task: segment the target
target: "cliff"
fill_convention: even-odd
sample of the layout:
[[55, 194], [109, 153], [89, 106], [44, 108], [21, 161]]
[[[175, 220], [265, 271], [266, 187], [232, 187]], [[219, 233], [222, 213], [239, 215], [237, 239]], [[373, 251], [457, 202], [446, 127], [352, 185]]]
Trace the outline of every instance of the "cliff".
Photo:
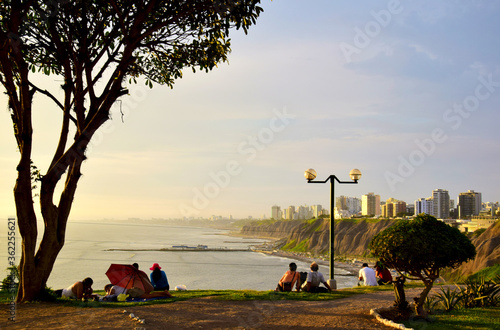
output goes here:
[[[278, 221], [268, 224], [244, 226], [240, 232], [244, 235], [285, 239], [282, 249], [300, 252], [310, 252], [316, 254], [325, 254], [329, 252], [330, 226], [329, 219], [312, 219], [314, 220]], [[335, 234], [335, 251], [336, 255], [362, 256], [369, 254], [368, 245], [374, 235], [393, 224], [395, 220], [366, 221], [368, 220], [357, 221], [345, 219], [335, 222], [334, 230]]]
[[482, 269], [494, 266], [500, 263], [500, 221], [497, 221], [480, 235], [472, 239], [472, 242], [476, 248], [476, 255], [475, 259], [464, 264], [452, 273], [455, 275], [465, 276], [470, 275]]

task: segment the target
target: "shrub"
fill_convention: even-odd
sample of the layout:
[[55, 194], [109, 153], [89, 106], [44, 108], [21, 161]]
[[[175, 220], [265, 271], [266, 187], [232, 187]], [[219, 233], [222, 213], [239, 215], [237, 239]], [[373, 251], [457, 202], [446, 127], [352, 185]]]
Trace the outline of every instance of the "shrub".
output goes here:
[[441, 305], [444, 309], [446, 311], [450, 311], [456, 308], [456, 307], [461, 300], [462, 298], [461, 292], [455, 290], [451, 290], [448, 286], [445, 291], [442, 286], [441, 288], [441, 292], [437, 293], [435, 297], [437, 299], [437, 303]]
[[483, 278], [479, 280], [466, 280], [465, 284], [465, 288], [459, 287], [464, 307], [468, 308], [475, 307], [479, 307], [498, 306], [500, 299], [500, 281], [496, 280], [486, 280]]
[[17, 266], [11, 266], [7, 268], [8, 274], [2, 281], [2, 286], [1, 291], [17, 291], [17, 289], [19, 285], [19, 280], [20, 280], [18, 268]]
[[435, 296], [427, 296], [424, 303], [424, 307], [427, 312], [430, 313], [435, 309], [435, 307], [438, 303], [437, 297]]

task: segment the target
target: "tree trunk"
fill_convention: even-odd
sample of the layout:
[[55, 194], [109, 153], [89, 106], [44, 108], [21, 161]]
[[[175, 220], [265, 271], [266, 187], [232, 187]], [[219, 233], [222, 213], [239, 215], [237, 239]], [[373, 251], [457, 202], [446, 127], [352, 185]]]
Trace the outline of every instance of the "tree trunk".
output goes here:
[[418, 298], [415, 298], [416, 305], [415, 306], [415, 311], [418, 317], [425, 318], [427, 318], [427, 312], [424, 308], [425, 301], [429, 293], [433, 286], [433, 280], [426, 280], [424, 281], [425, 287], [424, 289]]
[[408, 303], [406, 300], [406, 298], [404, 290], [405, 277], [404, 276], [400, 276], [395, 279], [397, 280], [393, 281], [393, 282], [395, 297], [395, 306], [397, 306], [398, 310], [403, 311], [408, 309]]

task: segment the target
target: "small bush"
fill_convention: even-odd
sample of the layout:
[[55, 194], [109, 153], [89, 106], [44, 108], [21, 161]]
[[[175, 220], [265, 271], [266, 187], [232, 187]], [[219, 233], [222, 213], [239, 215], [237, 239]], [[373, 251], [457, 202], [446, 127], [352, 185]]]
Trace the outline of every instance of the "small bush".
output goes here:
[[479, 307], [498, 306], [500, 299], [500, 282], [497, 277], [497, 280], [486, 280], [483, 278], [479, 280], [465, 280], [465, 288], [459, 287], [464, 307], [469, 308], [475, 307]]
[[424, 306], [425, 310], [429, 313], [432, 313], [438, 303], [436, 296], [427, 296], [425, 301]]
[[441, 288], [441, 292], [437, 293], [435, 297], [437, 299], [437, 303], [443, 307], [445, 311], [450, 311], [456, 308], [456, 307], [461, 300], [462, 298], [461, 292], [454, 290], [450, 290], [449, 286], [445, 291], [442, 286]]
[[7, 268], [8, 274], [2, 281], [2, 286], [1, 291], [5, 291], [4, 292], [8, 291], [12, 292], [13, 291], [17, 291], [19, 284], [20, 277], [19, 276], [19, 272], [17, 266], [11, 266]]

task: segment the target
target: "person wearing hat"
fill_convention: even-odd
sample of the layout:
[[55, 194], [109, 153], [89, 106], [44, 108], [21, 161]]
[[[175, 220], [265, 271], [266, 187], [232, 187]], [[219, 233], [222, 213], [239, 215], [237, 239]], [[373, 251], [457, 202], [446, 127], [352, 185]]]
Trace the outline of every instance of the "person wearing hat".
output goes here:
[[166, 274], [161, 268], [158, 263], [154, 263], [150, 270], [152, 270], [150, 277], [151, 283], [152, 283], [155, 290], [161, 291], [165, 290], [169, 291], [169, 285], [168, 280]]
[[[314, 293], [328, 292], [332, 291], [331, 287], [326, 282], [322, 273], [318, 271], [319, 267], [317, 263], [313, 262], [310, 266], [310, 271], [307, 275], [307, 280], [303, 283], [302, 288], [303, 291]], [[321, 282], [326, 288], [320, 287]]]

